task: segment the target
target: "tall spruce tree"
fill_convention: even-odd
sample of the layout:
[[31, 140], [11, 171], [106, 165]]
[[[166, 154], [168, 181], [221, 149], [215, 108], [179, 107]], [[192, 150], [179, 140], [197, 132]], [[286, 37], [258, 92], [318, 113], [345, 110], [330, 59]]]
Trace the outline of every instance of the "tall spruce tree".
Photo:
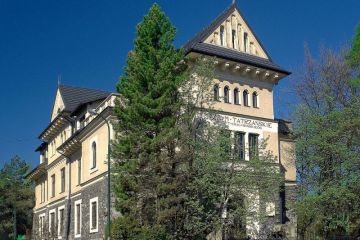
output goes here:
[[117, 206], [123, 216], [124, 227], [129, 228], [129, 231], [122, 231], [124, 239], [167, 239], [166, 232], [176, 232], [176, 221], [179, 201], [181, 201], [177, 193], [182, 190], [181, 181], [176, 173], [177, 163], [174, 158], [176, 141], [179, 131], [177, 124], [177, 117], [180, 111], [179, 93], [178, 89], [184, 77], [181, 65], [183, 58], [183, 52], [175, 48], [173, 44], [176, 30], [157, 4], [154, 4], [137, 28], [134, 51], [129, 52], [125, 74], [121, 77], [116, 90], [122, 95], [116, 107], [115, 112], [118, 120], [116, 125], [117, 139], [113, 147], [114, 158], [118, 160], [115, 167], [115, 192], [117, 199]]

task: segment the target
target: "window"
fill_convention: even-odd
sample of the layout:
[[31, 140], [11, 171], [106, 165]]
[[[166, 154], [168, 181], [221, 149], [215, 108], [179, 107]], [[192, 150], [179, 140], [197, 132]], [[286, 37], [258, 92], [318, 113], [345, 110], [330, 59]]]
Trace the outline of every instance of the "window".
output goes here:
[[235, 48], [235, 43], [236, 35], [236, 31], [234, 30], [232, 30], [232, 47]]
[[65, 168], [63, 168], [59, 171], [61, 171], [61, 193], [65, 191]]
[[257, 100], [258, 97], [257, 92], [254, 92], [252, 95], [252, 97], [253, 107], [256, 108], [258, 107], [258, 98]]
[[215, 101], [219, 101], [219, 87], [216, 83], [216, 85], [214, 85], [213, 90], [214, 99]]
[[224, 46], [224, 26], [220, 26], [220, 40], [221, 46]]
[[225, 103], [229, 103], [229, 89], [227, 85], [224, 89], [224, 101]]
[[96, 168], [97, 162], [97, 154], [96, 143], [95, 140], [92, 144], [91, 149], [92, 147], [92, 169]]
[[39, 233], [40, 237], [43, 237], [45, 231], [44, 226], [45, 228], [45, 214], [41, 214], [40, 216], [39, 214]]
[[248, 35], [245, 31], [244, 36], [244, 42], [243, 40], [244, 44], [244, 51], [247, 52], [248, 52]]
[[90, 200], [90, 233], [94, 232], [98, 232], [98, 197], [97, 197]]
[[257, 156], [258, 154], [258, 135], [256, 134], [249, 134], [249, 156], [250, 160]]
[[235, 155], [235, 158], [241, 160], [245, 160], [245, 133], [241, 132], [235, 132], [234, 138], [235, 142], [234, 147], [235, 147], [234, 151]]
[[249, 106], [248, 99], [248, 91], [246, 90], [244, 90], [243, 95], [243, 102], [244, 106]]
[[54, 173], [51, 177], [52, 191], [52, 195], [50, 196], [54, 197], [55, 195], [55, 175]]
[[78, 161], [78, 174], [77, 172], [78, 176], [78, 180], [77, 178], [78, 184], [79, 186], [81, 183], [81, 157]]
[[228, 161], [229, 157], [230, 159], [231, 151], [231, 131], [230, 131], [226, 129], [222, 129], [220, 133], [220, 153], [221, 157], [225, 159], [225, 161]]
[[55, 210], [51, 210], [53, 211], [50, 211], [49, 222], [49, 228], [50, 236], [55, 236], [56, 231], [55, 228]]
[[234, 104], [240, 104], [239, 101], [239, 92], [238, 88], [235, 88], [234, 91]]
[[81, 206], [82, 200], [79, 200], [75, 201], [75, 209], [74, 213], [75, 217], [75, 223], [74, 221], [75, 227], [74, 225], [75, 233], [75, 238], [81, 237]]
[[63, 206], [58, 209], [58, 235], [60, 239], [63, 233], [64, 227], [64, 220], [65, 218], [64, 213], [64, 209], [65, 207]]

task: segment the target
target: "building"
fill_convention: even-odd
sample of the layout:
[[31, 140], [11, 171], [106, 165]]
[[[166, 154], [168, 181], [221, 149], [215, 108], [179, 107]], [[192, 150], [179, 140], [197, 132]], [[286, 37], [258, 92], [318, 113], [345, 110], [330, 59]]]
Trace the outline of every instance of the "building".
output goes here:
[[[27, 176], [36, 182], [36, 204], [34, 208], [34, 222], [33, 231], [34, 239], [50, 239], [50, 235], [57, 238], [74, 239], [103, 239], [106, 220], [108, 214], [106, 205], [107, 199], [106, 185], [108, 132], [104, 119], [110, 119], [116, 94], [101, 91], [65, 86], [58, 86], [50, 123], [38, 137], [44, 142], [37, 150], [40, 154], [40, 165]], [[275, 85], [290, 73], [274, 63], [257, 36], [243, 16], [234, 2], [217, 18], [184, 46], [187, 55], [191, 58], [197, 58], [201, 56], [215, 56], [217, 60], [213, 91], [214, 97], [218, 101], [215, 105], [219, 116], [233, 133], [239, 133], [244, 146], [255, 144], [261, 139], [269, 138], [268, 147], [279, 160], [278, 165], [285, 178], [284, 192], [279, 192], [279, 198], [274, 207], [274, 211], [269, 216], [270, 224], [288, 226], [289, 236], [295, 236], [296, 218], [290, 209], [290, 203], [295, 200], [296, 180], [295, 159], [290, 153], [295, 146], [289, 135], [291, 124], [287, 121], [276, 119], [274, 115], [273, 92]], [[249, 162], [249, 154], [245, 153], [241, 160]], [[89, 109], [95, 109], [99, 115], [95, 116], [90, 114]], [[109, 136], [114, 137], [112, 129]]]

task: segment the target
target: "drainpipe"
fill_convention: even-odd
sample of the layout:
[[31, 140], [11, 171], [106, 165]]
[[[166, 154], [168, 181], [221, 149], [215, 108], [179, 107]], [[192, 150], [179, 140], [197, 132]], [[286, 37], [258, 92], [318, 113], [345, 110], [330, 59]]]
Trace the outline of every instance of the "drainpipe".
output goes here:
[[71, 161], [70, 157], [64, 154], [58, 150], [56, 151], [64, 157], [65, 157], [66, 161], [66, 165], [68, 165], [68, 188], [67, 205], [67, 214], [66, 231], [66, 240], [68, 240], [69, 239], [70, 227], [71, 206], [71, 197], [70, 199], [71, 191]]
[[[67, 206], [67, 213], [66, 232], [66, 240], [70, 239], [69, 238], [70, 232], [70, 227], [71, 209], [71, 167], [71, 161], [70, 157], [57, 150], [58, 153], [62, 155], [66, 159], [66, 163], [68, 166], [69, 171], [68, 172], [68, 187]], [[63, 117], [70, 123], [71, 127], [71, 135], [75, 133], [76, 120], [70, 117]]]

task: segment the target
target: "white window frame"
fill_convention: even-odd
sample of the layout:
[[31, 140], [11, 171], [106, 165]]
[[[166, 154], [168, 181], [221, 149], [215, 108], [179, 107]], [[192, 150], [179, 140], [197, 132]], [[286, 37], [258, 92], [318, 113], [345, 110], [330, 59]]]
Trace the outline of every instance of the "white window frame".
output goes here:
[[[98, 232], [99, 218], [99, 210], [98, 197], [96, 197], [91, 199], [90, 198], [89, 204], [89, 208], [90, 212], [89, 217], [90, 215], [89, 222], [90, 233], [94, 233]], [[92, 229], [92, 219], [93, 215], [92, 208], [92, 203], [93, 203], [96, 202], [97, 209], [96, 214], [96, 228], [94, 229]]]
[[[45, 219], [45, 213], [41, 214], [39, 216], [39, 235], [41, 238], [42, 239], [44, 235], [44, 231]], [[41, 226], [40, 223], [40, 219], [42, 219], [41, 222]]]
[[[89, 163], [90, 170], [90, 174], [98, 170], [98, 166], [100, 162], [99, 153], [99, 147], [97, 137], [97, 135], [90, 140], [89, 149], [89, 153], [90, 165]], [[94, 141], [96, 145], [96, 165], [97, 166], [93, 167], [93, 154], [92, 145]]]
[[[54, 221], [56, 221], [56, 209], [52, 209], [54, 210], [50, 210], [49, 213], [49, 233], [51, 237], [52, 229], [51, 228], [52, 224], [51, 219], [51, 214], [54, 213]], [[54, 226], [55, 227], [56, 227], [55, 223]]]
[[65, 222], [65, 205], [58, 207], [58, 219], [57, 223], [58, 227], [57, 225], [58, 231], [58, 239], [61, 239], [62, 237], [62, 233], [60, 231], [60, 211], [63, 210], [64, 212], [64, 217], [63, 221], [64, 219], [63, 225]]
[[[81, 238], [82, 220], [81, 222], [82, 216], [82, 201], [81, 199], [76, 201], [75, 200], [74, 207], [75, 205], [74, 217], [75, 221], [74, 222], [74, 232], [75, 238]], [[78, 204], [80, 207], [80, 219], [77, 219], [77, 215], [76, 208]], [[75, 232], [77, 231], [76, 227], [77, 229], [77, 222], [80, 221], [80, 231], [79, 233]]]

